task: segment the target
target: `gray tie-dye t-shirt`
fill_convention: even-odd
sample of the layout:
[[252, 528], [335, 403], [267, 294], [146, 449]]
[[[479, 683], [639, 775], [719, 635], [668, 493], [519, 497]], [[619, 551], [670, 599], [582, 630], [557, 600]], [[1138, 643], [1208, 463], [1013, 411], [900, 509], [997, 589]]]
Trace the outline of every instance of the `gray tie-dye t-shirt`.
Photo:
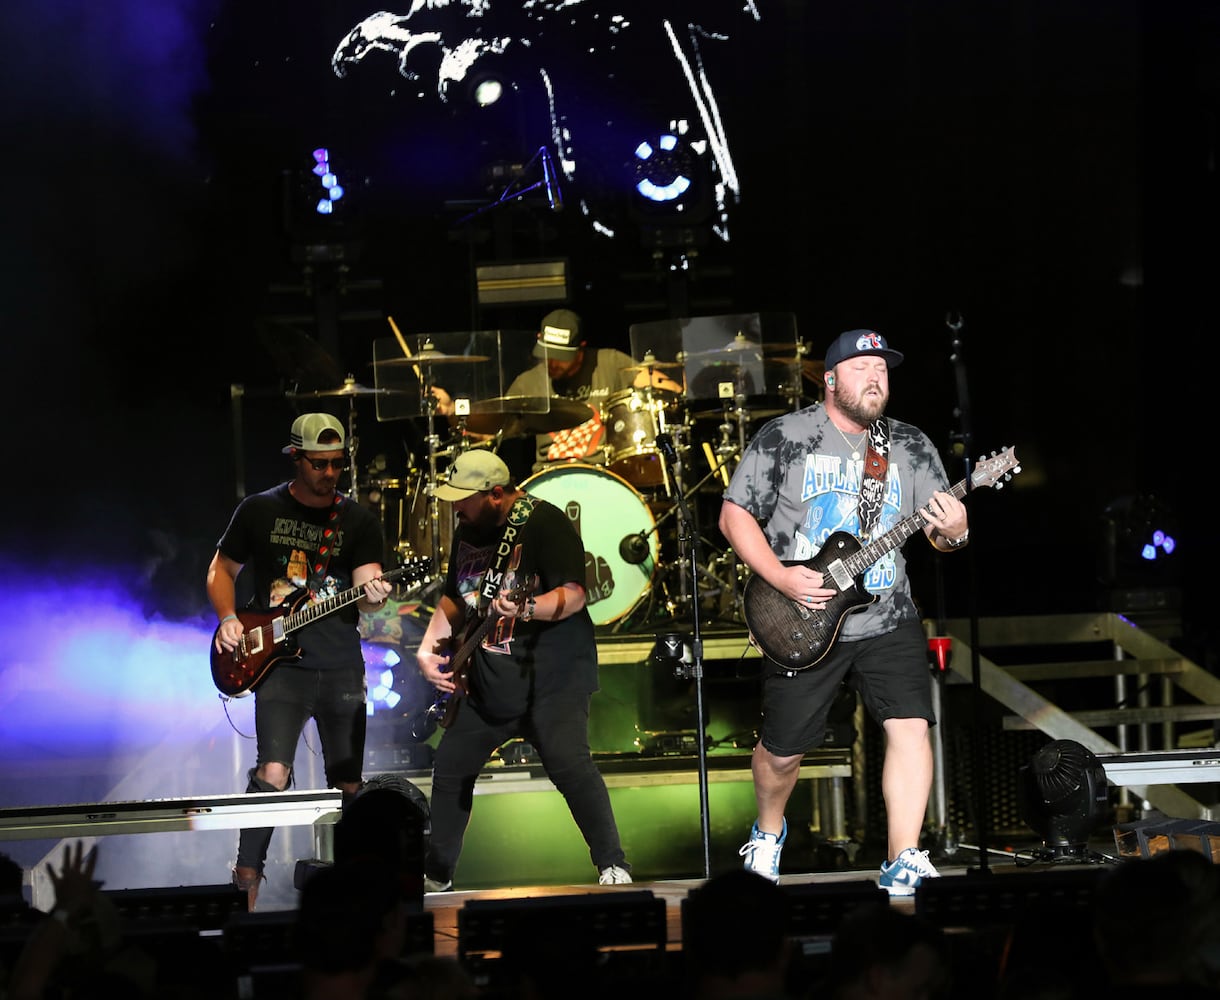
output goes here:
[[[823, 406], [819, 404], [775, 418], [763, 426], [749, 443], [725, 493], [725, 498], [750, 512], [759, 521], [773, 551], [782, 560], [809, 560], [833, 532], [843, 531], [859, 537], [858, 502], [864, 457], [853, 461], [846, 441], [831, 423]], [[925, 504], [935, 490], [948, 490], [946, 474], [939, 454], [927, 436], [916, 427], [890, 418], [891, 446], [886, 490], [879, 521], [872, 534], [875, 539]], [[891, 631], [902, 622], [919, 618], [911, 596], [905, 561], [899, 548], [879, 558], [862, 576], [865, 588], [880, 599], [864, 610], [847, 616], [841, 635], [842, 640], [862, 639]]]

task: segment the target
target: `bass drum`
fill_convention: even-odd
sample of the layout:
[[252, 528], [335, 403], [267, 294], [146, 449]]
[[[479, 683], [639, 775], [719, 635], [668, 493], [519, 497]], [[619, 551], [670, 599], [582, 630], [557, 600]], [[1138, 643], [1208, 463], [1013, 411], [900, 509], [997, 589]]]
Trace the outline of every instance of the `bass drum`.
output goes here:
[[[648, 594], [659, 557], [659, 545], [653, 515], [640, 493], [618, 475], [596, 467], [580, 464], [569, 464], [546, 469], [525, 480], [521, 488], [566, 512], [583, 540], [585, 549], [587, 605], [595, 625], [610, 624], [623, 618]], [[625, 539], [633, 535], [645, 535], [648, 543], [641, 550], [642, 562], [629, 562], [620, 551]]]

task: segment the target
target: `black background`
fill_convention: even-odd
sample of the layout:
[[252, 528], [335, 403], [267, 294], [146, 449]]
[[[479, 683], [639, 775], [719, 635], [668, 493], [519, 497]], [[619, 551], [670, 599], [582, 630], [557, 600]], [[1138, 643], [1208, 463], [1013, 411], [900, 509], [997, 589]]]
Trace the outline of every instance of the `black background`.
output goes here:
[[[661, 127], [674, 79], [654, 25], [682, 4], [628, 5], [637, 28], [618, 50], [589, 53], [582, 32], [605, 40], [605, 24], [586, 15], [548, 24], [538, 47], [582, 132], [583, 174], [558, 215], [536, 201], [496, 213], [470, 236], [454, 221], [489, 192], [480, 171], [491, 159], [526, 159], [548, 136], [525, 110], [488, 117], [410, 97], [388, 56], [339, 81], [328, 67], [338, 37], [376, 6], [355, 3], [120, 5], [44, 10], [25, 0], [0, 14], [11, 47], [3, 66], [4, 201], [2, 285], [9, 394], [6, 447], [14, 576], [135, 565], [159, 579], [161, 612], [193, 614], [202, 602], [202, 569], [236, 499], [236, 483], [260, 489], [285, 471], [278, 454], [295, 407], [284, 395], [306, 341], [323, 342], [337, 367], [372, 385], [372, 342], [393, 315], [405, 333], [534, 325], [537, 307], [481, 311], [471, 302], [474, 261], [566, 255], [592, 339], [627, 349], [630, 324], [669, 316], [674, 296], [614, 190], [623, 136]], [[1015, 444], [1024, 470], [1006, 491], [971, 498], [975, 545], [949, 563], [943, 605], [918, 554], [928, 611], [998, 614], [1086, 611], [1105, 601], [1103, 509], [1121, 499], [1154, 497], [1175, 519], [1179, 548], [1169, 568], [1138, 571], [1118, 582], [1183, 588], [1186, 641], [1199, 659], [1209, 659], [1209, 584], [1215, 549], [1206, 502], [1216, 250], [1217, 17], [1210, 4], [1185, 2], [765, 3], [754, 23], [735, 6], [699, 5], [705, 25], [731, 36], [705, 52], [740, 176], [742, 199], [730, 207], [731, 242], [704, 246], [679, 296], [688, 313], [791, 311], [816, 357], [841, 329], [874, 327], [908, 355], [893, 377], [891, 414], [918, 424], [941, 446], [954, 479], [963, 469], [952, 447], [965, 428], [973, 456]], [[284, 224], [282, 179], [320, 140], [344, 154], [362, 253], [349, 272], [333, 330], [320, 329]], [[596, 237], [574, 205], [582, 194], [623, 224], [614, 242]], [[297, 341], [291, 358], [267, 348], [269, 319], [290, 316]], [[373, 421], [370, 407], [361, 427], [390, 453], [415, 431]], [[246, 387], [236, 438], [231, 385]], [[963, 319], [956, 345], [947, 317]]]

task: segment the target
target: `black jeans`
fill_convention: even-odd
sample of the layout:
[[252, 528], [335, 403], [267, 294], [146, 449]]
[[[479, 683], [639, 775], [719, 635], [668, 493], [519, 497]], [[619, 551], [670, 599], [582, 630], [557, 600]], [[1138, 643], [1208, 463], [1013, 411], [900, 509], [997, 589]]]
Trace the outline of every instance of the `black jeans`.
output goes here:
[[[367, 725], [365, 666], [361, 662], [341, 668], [321, 670], [285, 663], [275, 666], [255, 691], [255, 721], [258, 764], [278, 762], [292, 768], [302, 729], [311, 717], [316, 722], [328, 786], [361, 782]], [[263, 870], [273, 832], [273, 828], [253, 828], [240, 831], [236, 865]], [[247, 792], [267, 792], [276, 789], [258, 780], [251, 769]]]
[[475, 781], [494, 750], [512, 738], [521, 737], [532, 743], [548, 776], [563, 797], [590, 850], [591, 861], [599, 870], [611, 865], [627, 866], [605, 782], [593, 762], [588, 742], [589, 695], [576, 694], [553, 697], [536, 704], [522, 717], [505, 721], [486, 721], [468, 701], [459, 706], [453, 723], [444, 733], [434, 756], [431, 796], [431, 830], [425, 868], [428, 877], [441, 883], [453, 880], [471, 812]]

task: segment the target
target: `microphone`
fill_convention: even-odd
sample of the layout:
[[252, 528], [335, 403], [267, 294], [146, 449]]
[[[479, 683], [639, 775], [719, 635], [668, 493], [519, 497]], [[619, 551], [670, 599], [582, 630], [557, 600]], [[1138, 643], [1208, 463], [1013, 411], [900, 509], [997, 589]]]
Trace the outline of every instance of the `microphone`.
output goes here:
[[671, 464], [677, 462], [677, 457], [675, 448], [672, 437], [667, 433], [660, 433], [655, 437], [655, 442], [665, 460]]
[[643, 563], [649, 557], [649, 547], [646, 535], [642, 532], [624, 536], [619, 545], [619, 556], [628, 564], [635, 565]]
[[548, 148], [544, 146], [540, 149], [542, 163], [544, 188], [550, 210], [554, 212], [562, 211], [563, 207], [562, 195], [555, 166]]

